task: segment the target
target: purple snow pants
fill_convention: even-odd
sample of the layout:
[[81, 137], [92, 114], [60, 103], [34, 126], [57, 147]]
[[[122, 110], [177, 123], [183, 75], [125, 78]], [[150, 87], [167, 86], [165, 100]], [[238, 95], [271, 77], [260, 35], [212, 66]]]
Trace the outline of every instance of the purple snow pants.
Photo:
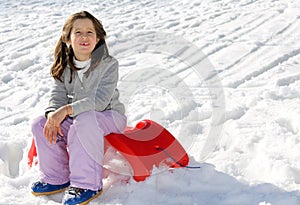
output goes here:
[[39, 117], [33, 121], [32, 127], [32, 131], [36, 145], [41, 177], [40, 181], [52, 184], [62, 184], [70, 181], [71, 186], [93, 190], [99, 190], [102, 186], [102, 175], [104, 152], [104, 136], [112, 132], [117, 133], [123, 132], [126, 126], [127, 120], [125, 116], [113, 110], [107, 110], [102, 112], [90, 111], [82, 113], [74, 118], [66, 118], [61, 124], [64, 137], [58, 136], [56, 144], [50, 144], [43, 135], [43, 129], [47, 119], [43, 116]]

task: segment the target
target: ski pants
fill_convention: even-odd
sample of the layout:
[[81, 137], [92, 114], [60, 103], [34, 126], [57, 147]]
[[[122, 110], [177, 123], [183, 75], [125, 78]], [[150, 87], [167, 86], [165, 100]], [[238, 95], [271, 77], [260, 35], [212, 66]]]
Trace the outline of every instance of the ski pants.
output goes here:
[[84, 112], [73, 118], [68, 117], [61, 123], [63, 136], [58, 135], [56, 143], [50, 144], [44, 136], [43, 131], [47, 119], [43, 116], [36, 118], [32, 124], [32, 130], [37, 150], [38, 159], [40, 174], [40, 181], [55, 185], [67, 183], [70, 180], [71, 186], [93, 190], [98, 190], [102, 188], [103, 165], [104, 151], [104, 136], [110, 133], [120, 133], [124, 131], [126, 126], [127, 120], [125, 116], [113, 110], [107, 110], [102, 112], [92, 111]]

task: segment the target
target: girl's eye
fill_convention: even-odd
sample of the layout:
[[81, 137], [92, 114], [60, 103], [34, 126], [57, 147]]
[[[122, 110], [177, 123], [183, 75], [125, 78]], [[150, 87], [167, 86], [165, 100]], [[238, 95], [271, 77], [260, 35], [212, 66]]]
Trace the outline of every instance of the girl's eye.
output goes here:
[[82, 32], [80, 31], [76, 31], [73, 33], [77, 36], [86, 35], [90, 36], [94, 35], [95, 32], [93, 31]]

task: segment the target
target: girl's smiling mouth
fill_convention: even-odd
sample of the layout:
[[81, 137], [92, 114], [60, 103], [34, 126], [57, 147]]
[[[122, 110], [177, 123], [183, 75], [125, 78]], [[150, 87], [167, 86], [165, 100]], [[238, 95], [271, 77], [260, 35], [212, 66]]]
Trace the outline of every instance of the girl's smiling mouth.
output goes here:
[[89, 44], [90, 43], [88, 43], [84, 42], [79, 44], [82, 46], [88, 46]]

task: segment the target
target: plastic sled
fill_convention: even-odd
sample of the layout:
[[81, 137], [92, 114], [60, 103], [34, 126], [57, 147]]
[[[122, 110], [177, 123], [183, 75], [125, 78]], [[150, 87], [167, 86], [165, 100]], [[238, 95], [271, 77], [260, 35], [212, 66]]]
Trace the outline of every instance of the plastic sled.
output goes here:
[[[133, 128], [127, 127], [126, 131], [122, 134], [112, 133], [105, 136], [104, 141], [105, 151], [111, 146], [119, 152], [130, 164], [133, 170], [133, 178], [137, 181], [143, 181], [150, 175], [154, 166], [158, 167], [162, 165], [168, 166], [170, 168], [184, 167], [188, 165], [189, 158], [186, 152], [179, 142], [175, 139], [173, 135], [163, 127], [157, 123], [151, 120], [142, 120]], [[31, 147], [28, 153], [28, 162], [29, 166], [32, 166], [34, 159], [37, 156], [35, 144], [33, 139]]]

